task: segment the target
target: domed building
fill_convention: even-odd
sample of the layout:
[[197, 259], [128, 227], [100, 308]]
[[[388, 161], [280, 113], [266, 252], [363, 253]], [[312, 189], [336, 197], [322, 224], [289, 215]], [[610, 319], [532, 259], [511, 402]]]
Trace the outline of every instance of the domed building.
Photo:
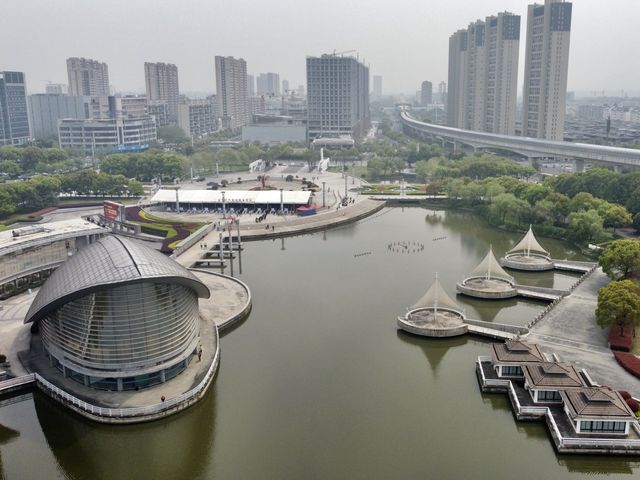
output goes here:
[[89, 387], [115, 391], [136, 390], [165, 382], [185, 370], [199, 346], [200, 332], [199, 298], [210, 298], [209, 288], [186, 269], [161, 253], [122, 237], [107, 236], [71, 257], [51, 275], [37, 294], [25, 318], [25, 323], [33, 322], [41, 334], [42, 342], [51, 365], [59, 369], [63, 374]]

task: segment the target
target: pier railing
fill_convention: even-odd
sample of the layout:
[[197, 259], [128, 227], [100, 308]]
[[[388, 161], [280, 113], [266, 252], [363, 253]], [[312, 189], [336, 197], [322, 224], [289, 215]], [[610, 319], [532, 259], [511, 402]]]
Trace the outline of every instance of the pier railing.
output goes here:
[[[534, 326], [543, 318], [554, 308], [555, 308], [560, 301], [568, 295], [563, 295], [550, 303], [533, 319], [526, 325], [530, 329]], [[580, 277], [577, 282], [572, 285], [567, 293], [570, 294], [584, 281], [595, 271], [598, 266], [591, 263], [591, 268]]]
[[[519, 400], [512, 382], [507, 379], [486, 379], [482, 365], [484, 363], [489, 363], [493, 360], [488, 356], [478, 356], [476, 361], [482, 385], [486, 387], [502, 387], [506, 388], [509, 398], [514, 409], [518, 415], [527, 415], [545, 418], [548, 426], [552, 432], [552, 436], [559, 448], [567, 448], [572, 447], [581, 448], [596, 447], [601, 449], [606, 447], [625, 449], [636, 449], [640, 448], [640, 439], [618, 438], [595, 438], [569, 437], [563, 436], [556, 422], [551, 409], [545, 406], [523, 406]], [[635, 430], [636, 435], [640, 436], [640, 424], [637, 422], [632, 422], [629, 427]]]
[[507, 388], [512, 383], [506, 379], [487, 379], [485, 375], [482, 367], [482, 363], [491, 363], [492, 359], [488, 356], [478, 356], [477, 361], [478, 368], [482, 379], [483, 385], [489, 387], [494, 387]]
[[[203, 379], [192, 389], [176, 397], [171, 398], [161, 403], [140, 407], [112, 408], [100, 407], [80, 399], [53, 384], [44, 378], [39, 373], [32, 374], [39, 388], [52, 395], [61, 399], [85, 413], [97, 417], [118, 419], [153, 416], [176, 408], [179, 406], [185, 407], [190, 404], [196, 402], [204, 392], [212, 379], [215, 375], [219, 362], [219, 348], [216, 348], [213, 360]], [[219, 345], [218, 333], [216, 327], [215, 332], [216, 343]]]

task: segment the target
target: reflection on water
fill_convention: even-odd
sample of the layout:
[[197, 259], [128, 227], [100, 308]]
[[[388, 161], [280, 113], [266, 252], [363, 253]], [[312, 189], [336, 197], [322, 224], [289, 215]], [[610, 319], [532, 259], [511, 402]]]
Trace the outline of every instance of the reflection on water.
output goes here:
[[49, 447], [54, 454], [61, 469], [71, 478], [101, 479], [132, 478], [155, 478], [159, 479], [192, 478], [208, 468], [212, 458], [210, 454], [214, 451], [213, 434], [215, 427], [215, 391], [210, 391], [201, 402], [187, 412], [183, 412], [162, 421], [132, 426], [120, 426], [98, 425], [74, 414], [48, 397], [38, 393], [34, 396], [35, 410]]
[[[440, 478], [545, 479], [583, 478], [585, 472], [603, 472], [616, 479], [640, 470], [636, 460], [556, 456], [543, 423], [516, 423], [505, 395], [482, 395], [473, 370], [476, 356], [488, 354], [489, 342], [472, 336], [432, 340], [396, 332], [396, 317], [425, 292], [437, 271], [447, 293], [454, 294], [456, 283], [481, 260], [491, 243], [500, 254], [520, 235], [494, 231], [478, 218], [455, 212], [438, 212], [439, 222], [425, 221], [428, 211], [418, 208], [386, 209], [374, 218], [352, 226], [284, 240], [247, 243], [243, 256], [242, 278], [252, 288], [253, 310], [248, 319], [221, 339], [221, 366], [212, 391], [197, 406], [166, 420], [135, 426], [102, 426], [80, 419], [44, 396], [0, 410], [0, 422], [21, 434], [0, 447], [7, 478], [126, 479], [323, 479], [327, 478], [398, 479]], [[483, 302], [459, 297], [470, 317], [505, 323], [527, 323], [545, 304], [518, 300]], [[390, 253], [386, 246], [395, 241], [416, 241], [425, 244], [424, 253], [404, 255]], [[550, 272], [539, 274], [548, 287], [566, 280], [567, 275]], [[564, 258], [563, 244], [543, 241]], [[353, 257], [366, 250], [371, 255]]]

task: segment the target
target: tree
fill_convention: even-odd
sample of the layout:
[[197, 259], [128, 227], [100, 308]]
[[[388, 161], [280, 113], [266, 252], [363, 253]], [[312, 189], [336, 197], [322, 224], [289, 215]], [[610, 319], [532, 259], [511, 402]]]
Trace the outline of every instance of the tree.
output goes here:
[[0, 215], [5, 216], [14, 213], [16, 209], [16, 205], [13, 201], [12, 197], [8, 192], [4, 190], [0, 190]]
[[188, 139], [183, 129], [177, 126], [167, 126], [163, 127], [159, 127], [157, 130], [157, 137], [168, 143], [181, 143], [187, 141]]
[[576, 242], [595, 242], [603, 240], [606, 236], [603, 227], [603, 221], [597, 211], [593, 209], [585, 211], [573, 212], [569, 217], [569, 224], [571, 232], [571, 235]]
[[640, 270], [640, 241], [636, 240], [617, 240], [610, 244], [600, 257], [599, 263], [605, 273], [610, 277], [614, 279], [624, 278], [630, 273]]
[[619, 228], [623, 227], [632, 223], [632, 216], [623, 206], [615, 204], [608, 204], [608, 205], [604, 213], [603, 222], [603, 226], [606, 228]]
[[10, 177], [16, 177], [21, 174], [21, 169], [17, 162], [13, 160], [0, 160], [0, 173], [6, 174]]
[[30, 172], [35, 171], [37, 164], [46, 162], [46, 157], [44, 151], [37, 147], [26, 147], [22, 153], [21, 163], [22, 169], [26, 172]]
[[633, 327], [634, 337], [635, 335], [635, 327], [640, 324], [640, 287], [633, 281], [627, 280], [612, 282], [599, 290], [598, 297], [598, 305], [596, 311], [596, 319], [598, 324], [603, 328], [617, 326], [620, 328], [620, 335], [624, 336], [624, 327], [629, 326]]
[[376, 178], [380, 177], [383, 173], [385, 168], [385, 161], [380, 157], [376, 156], [368, 160], [367, 165], [367, 178]]

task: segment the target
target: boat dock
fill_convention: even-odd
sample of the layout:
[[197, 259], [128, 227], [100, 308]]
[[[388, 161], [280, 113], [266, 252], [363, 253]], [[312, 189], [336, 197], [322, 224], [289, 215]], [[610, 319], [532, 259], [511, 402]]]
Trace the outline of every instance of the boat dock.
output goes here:
[[13, 393], [32, 388], [36, 384], [35, 374], [28, 374], [2, 381], [0, 381], [0, 395], [4, 395]]
[[515, 285], [517, 292], [517, 296], [543, 301], [552, 302], [568, 294], [570, 292], [566, 290], [560, 290], [542, 287], [537, 287], [526, 285]]
[[559, 270], [580, 273], [586, 273], [592, 270], [598, 263], [591, 262], [553, 259], [552, 260], [554, 269]]

